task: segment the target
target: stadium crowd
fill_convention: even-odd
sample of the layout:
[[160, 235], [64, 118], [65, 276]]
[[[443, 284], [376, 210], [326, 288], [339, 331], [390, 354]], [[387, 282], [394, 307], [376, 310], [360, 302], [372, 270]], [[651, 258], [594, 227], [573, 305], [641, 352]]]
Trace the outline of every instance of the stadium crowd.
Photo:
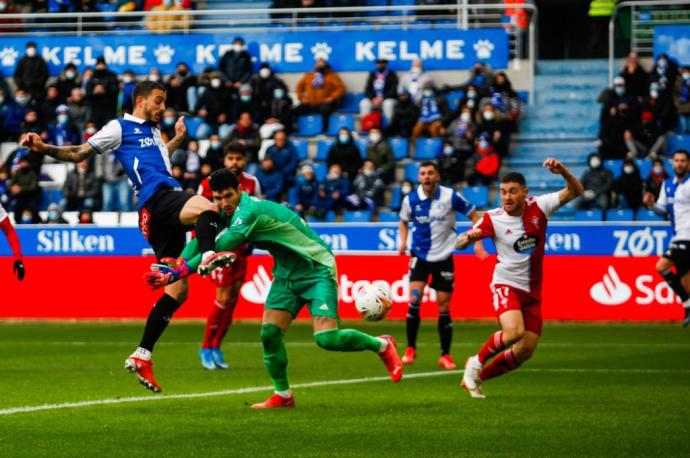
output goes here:
[[[320, 217], [346, 209], [374, 211], [383, 206], [395, 207], [395, 202], [386, 202], [385, 190], [392, 186], [408, 192], [412, 183], [396, 183], [396, 165], [415, 156], [416, 140], [433, 138], [431, 154], [440, 164], [444, 184], [492, 184], [497, 178], [502, 158], [508, 154], [511, 134], [517, 131], [522, 105], [505, 72], [495, 72], [479, 62], [473, 67], [468, 80], [453, 86], [438, 86], [419, 59], [399, 75], [388, 67], [388, 61], [379, 59], [359, 88], [347, 88], [324, 54], [317, 56], [313, 69], [303, 75], [293, 89], [266, 63], [255, 68], [243, 38], [237, 37], [216, 67], [194, 74], [188, 65], [179, 62], [173, 74], [163, 75], [154, 67], [143, 77], [126, 70], [118, 76], [101, 56], [94, 67], [80, 72], [74, 64], [67, 64], [57, 77], [52, 77], [34, 42], [29, 42], [13, 73], [13, 88], [5, 83], [0, 86], [0, 142], [17, 142], [26, 131], [40, 134], [48, 142], [59, 146], [83, 143], [108, 121], [132, 108], [131, 94], [138, 79], [161, 82], [168, 90], [167, 107], [160, 126], [164, 142], [174, 135], [174, 124], [180, 114], [187, 118], [188, 140], [171, 155], [172, 174], [187, 189], [195, 192], [201, 180], [223, 165], [224, 151], [232, 144], [241, 144], [246, 154], [247, 170], [258, 177], [264, 197], [291, 206], [306, 215]], [[18, 147], [0, 166], [0, 192], [2, 202], [14, 210], [17, 222], [37, 222], [39, 209], [57, 202], [62, 211], [130, 211], [134, 206], [123, 169], [107, 154], [76, 166], [66, 177], [60, 202], [46, 201], [41, 191], [43, 157]], [[314, 133], [335, 136], [325, 155], [311, 160], [295, 146], [295, 137], [305, 136], [300, 120], [305, 118], [316, 122]], [[359, 105], [359, 126], [338, 124], [333, 121], [349, 90], [364, 93]], [[407, 141], [403, 157], [395, 158], [391, 142], [400, 138]]]

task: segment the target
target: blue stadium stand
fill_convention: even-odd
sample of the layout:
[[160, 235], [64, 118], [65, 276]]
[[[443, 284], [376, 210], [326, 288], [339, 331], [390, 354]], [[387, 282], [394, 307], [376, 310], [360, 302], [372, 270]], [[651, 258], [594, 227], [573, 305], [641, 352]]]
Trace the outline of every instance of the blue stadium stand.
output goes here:
[[335, 139], [323, 139], [317, 141], [317, 148], [316, 155], [314, 159], [317, 161], [326, 161], [330, 147], [335, 143]]
[[463, 98], [465, 94], [464, 91], [451, 91], [446, 94], [445, 93], [445, 98], [451, 110], [455, 110], [459, 101]]
[[594, 210], [575, 210], [575, 221], [603, 221], [603, 212], [599, 208]]
[[307, 115], [305, 116], [299, 116], [297, 122], [298, 126], [298, 130], [294, 135], [301, 136], [305, 136], [307, 137], [317, 135], [322, 133], [322, 119], [321, 115]]
[[409, 157], [408, 152], [409, 147], [409, 143], [408, 139], [401, 137], [390, 137], [388, 141], [393, 151], [394, 159], [397, 161], [408, 158]]
[[310, 165], [312, 166], [317, 181], [323, 181], [325, 178], [327, 174], [328, 168], [326, 163], [324, 162], [316, 162]]
[[370, 222], [372, 218], [372, 212], [368, 210], [364, 210], [360, 211], [345, 211], [344, 216], [344, 222], [354, 223], [359, 222]]
[[641, 176], [644, 181], [648, 178], [653, 167], [653, 161], [644, 159], [638, 159], [634, 161], [638, 168]]
[[360, 151], [362, 158], [365, 159], [366, 157], [366, 149], [369, 143], [369, 139], [367, 138], [359, 138], [355, 140], [355, 143]]
[[342, 113], [359, 113], [359, 102], [366, 97], [363, 93], [346, 93], [343, 99], [343, 101], [338, 111]]
[[204, 117], [193, 116], [195, 117], [185, 117], [184, 122], [185, 126], [190, 137], [195, 138], [198, 128], [204, 123]]
[[380, 211], [378, 215], [378, 221], [384, 223], [392, 222], [396, 222], [396, 224], [399, 220], [399, 215], [397, 212], [391, 211]]
[[620, 177], [622, 173], [622, 169], [623, 159], [610, 159], [608, 160], [604, 160], [604, 168], [612, 172], [615, 180]]
[[635, 221], [635, 214], [634, 210], [630, 209], [609, 209], [606, 213], [606, 221], [625, 222]]
[[393, 210], [399, 210], [401, 206], [402, 198], [402, 194], [401, 190], [399, 186], [396, 186], [391, 188], [391, 201], [389, 205], [389, 209], [390, 208]]
[[415, 150], [414, 159], [419, 160], [432, 160], [437, 158], [442, 148], [443, 144], [442, 139], [438, 138], [418, 138], [415, 145]]
[[461, 191], [465, 198], [467, 199], [478, 208], [487, 208], [489, 205], [489, 191], [488, 187], [484, 186], [473, 186], [471, 187], [466, 187]]
[[294, 138], [289, 141], [294, 145], [298, 152], [298, 157], [300, 161], [308, 159], [308, 149], [309, 143], [308, 139], [298, 139]]
[[334, 211], [330, 211], [326, 213], [325, 218], [322, 219], [314, 217], [313, 215], [310, 215], [305, 219], [309, 222], [325, 222], [330, 223], [335, 222], [336, 216], [335, 212]]
[[662, 221], [667, 220], [663, 216], [656, 214], [653, 210], [649, 209], [640, 209], [637, 213], [637, 221], [645, 222]]
[[63, 192], [61, 188], [42, 188], [42, 196], [39, 208], [40, 211], [45, 211], [51, 203], [60, 203], [64, 198]]
[[332, 114], [329, 119], [329, 124], [327, 134], [333, 136], [337, 135], [339, 129], [344, 128], [354, 131], [355, 125], [355, 120], [353, 115], [349, 114]]
[[576, 217], [576, 211], [571, 207], [565, 206], [560, 208], [553, 214], [549, 218], [550, 221], [573, 221]]
[[667, 144], [666, 151], [669, 155], [679, 149], [690, 151], [690, 135], [686, 134], [687, 135], [667, 135]]
[[419, 170], [419, 162], [412, 162], [404, 165], [404, 179], [408, 179], [414, 183], [417, 183]]

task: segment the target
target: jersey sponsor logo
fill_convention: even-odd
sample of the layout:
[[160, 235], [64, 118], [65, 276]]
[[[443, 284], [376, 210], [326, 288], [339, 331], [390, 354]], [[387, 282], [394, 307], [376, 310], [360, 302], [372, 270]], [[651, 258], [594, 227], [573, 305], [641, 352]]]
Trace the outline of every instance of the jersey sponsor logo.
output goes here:
[[525, 234], [517, 240], [516, 240], [513, 247], [516, 252], [523, 254], [529, 254], [533, 252], [536, 248], [538, 243], [538, 237]]
[[156, 146], [161, 147], [165, 146], [165, 144], [161, 139], [150, 137], [146, 137], [144, 138], [140, 138], [138, 139], [141, 148], [144, 148], [152, 146]]

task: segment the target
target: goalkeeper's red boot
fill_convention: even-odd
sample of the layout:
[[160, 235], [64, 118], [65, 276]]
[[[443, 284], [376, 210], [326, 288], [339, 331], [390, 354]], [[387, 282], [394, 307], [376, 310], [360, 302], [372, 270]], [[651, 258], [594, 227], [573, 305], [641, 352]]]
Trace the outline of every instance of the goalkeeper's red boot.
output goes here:
[[397, 352], [397, 344], [392, 336], [385, 335], [379, 337], [385, 340], [388, 344], [385, 350], [379, 354], [380, 357], [388, 370], [393, 382], [398, 382], [402, 379], [403, 373], [403, 364]]
[[291, 393], [289, 398], [285, 398], [276, 393], [275, 393], [265, 401], [260, 403], [253, 404], [251, 407], [253, 409], [260, 409], [279, 408], [283, 407], [294, 408], [295, 406], [294, 395]]
[[125, 368], [131, 372], [135, 373], [140, 383], [150, 390], [157, 393], [162, 391], [160, 386], [154, 376], [152, 368], [153, 365], [152, 361], [130, 356], [125, 362]]

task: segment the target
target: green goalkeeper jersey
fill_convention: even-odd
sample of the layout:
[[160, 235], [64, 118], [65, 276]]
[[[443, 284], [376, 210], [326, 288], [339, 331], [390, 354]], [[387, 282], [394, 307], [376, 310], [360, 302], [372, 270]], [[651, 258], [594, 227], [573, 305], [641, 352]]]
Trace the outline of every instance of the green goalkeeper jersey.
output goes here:
[[[299, 215], [282, 205], [242, 193], [238, 206], [231, 218], [221, 218], [222, 222], [226, 225], [218, 234], [215, 247], [216, 251], [229, 251], [246, 242], [269, 252], [273, 256], [275, 264], [273, 274], [275, 278], [290, 280], [307, 278], [326, 273], [335, 280], [337, 278], [335, 259], [329, 248]], [[192, 269], [196, 270], [201, 261], [198, 245], [195, 238], [186, 246], [182, 254]]]

